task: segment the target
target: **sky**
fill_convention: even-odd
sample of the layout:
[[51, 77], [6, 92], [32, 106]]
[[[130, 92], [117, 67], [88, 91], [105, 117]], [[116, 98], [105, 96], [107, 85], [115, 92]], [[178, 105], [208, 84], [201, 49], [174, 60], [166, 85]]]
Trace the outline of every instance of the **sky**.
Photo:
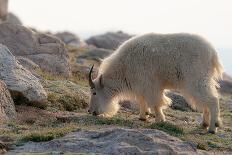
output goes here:
[[204, 37], [212, 43], [221, 53], [223, 62], [227, 69], [232, 75], [232, 62], [227, 58], [232, 56], [232, 37], [232, 1], [230, 0], [10, 0], [9, 10], [18, 15], [25, 25], [33, 27], [40, 30], [53, 32], [68, 31], [74, 32], [81, 37], [86, 38], [90, 36], [108, 31], [114, 31], [121, 30], [133, 34], [141, 34], [149, 32], [164, 33], [172, 33], [185, 32], [198, 34]]

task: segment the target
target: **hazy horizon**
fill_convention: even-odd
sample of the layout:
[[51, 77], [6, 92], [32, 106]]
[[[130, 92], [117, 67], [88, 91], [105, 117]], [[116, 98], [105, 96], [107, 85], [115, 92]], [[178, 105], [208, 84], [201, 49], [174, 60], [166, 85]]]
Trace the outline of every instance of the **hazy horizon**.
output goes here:
[[198, 34], [206, 38], [213, 44], [219, 53], [219, 54], [227, 72], [232, 76], [232, 64], [229, 59], [232, 58], [232, 42], [232, 20], [230, 20], [232, 13], [231, 6], [232, 2], [227, 0], [217, 0], [213, 1], [209, 0], [201, 1], [203, 0], [159, 0], [148, 0], [144, 1], [140, 0], [119, 0], [115, 1], [111, 0], [100, 0], [96, 1], [86, 0], [71, 0], [67, 1], [63, 0], [42, 0], [38, 1], [24, 0], [10, 0], [9, 10], [15, 13], [22, 21], [24, 25], [33, 27], [39, 30], [55, 32], [68, 31], [72, 32], [83, 38], [86, 38], [93, 35], [103, 33], [107, 31], [116, 31], [121, 30], [131, 34], [140, 34], [149, 32], [164, 33], [174, 33], [185, 32]]

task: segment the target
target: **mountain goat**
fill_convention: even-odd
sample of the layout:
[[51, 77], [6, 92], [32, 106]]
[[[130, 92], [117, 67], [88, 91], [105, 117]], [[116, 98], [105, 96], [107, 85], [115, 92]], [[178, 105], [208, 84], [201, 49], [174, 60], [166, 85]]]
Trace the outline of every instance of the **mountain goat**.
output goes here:
[[93, 69], [93, 65], [89, 74], [89, 84], [91, 88], [91, 93], [90, 106], [88, 112], [94, 115], [99, 115], [107, 117], [110, 117], [117, 113], [119, 106], [115, 99], [115, 98], [120, 97], [131, 99], [136, 99], [140, 105], [140, 120], [146, 120], [146, 113], [149, 109], [149, 108], [155, 112], [156, 121], [165, 121], [165, 117], [162, 110], [171, 100], [164, 95], [164, 89], [177, 90], [188, 100], [190, 104], [203, 112], [203, 126], [207, 128], [208, 126], [208, 132], [215, 133], [220, 123], [220, 114], [218, 96], [216, 87], [218, 86], [217, 80], [222, 77], [223, 68], [219, 61], [219, 59], [215, 50], [206, 40], [196, 35], [180, 33], [181, 34], [158, 34], [150, 33], [130, 39], [124, 43], [111, 55], [105, 59], [103, 61], [99, 68], [97, 79], [92, 80], [91, 75]]

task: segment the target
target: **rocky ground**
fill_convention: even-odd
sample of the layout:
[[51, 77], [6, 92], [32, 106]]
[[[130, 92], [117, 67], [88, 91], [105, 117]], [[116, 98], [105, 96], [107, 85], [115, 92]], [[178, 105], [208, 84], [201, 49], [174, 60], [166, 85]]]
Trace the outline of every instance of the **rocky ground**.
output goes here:
[[217, 134], [209, 134], [201, 127], [202, 119], [201, 114], [188, 106], [187, 101], [177, 92], [166, 92], [168, 97], [173, 100], [173, 104], [164, 111], [168, 121], [164, 123], [155, 123], [155, 118], [151, 115], [149, 121], [145, 122], [139, 121], [138, 116], [139, 112], [137, 104], [122, 100], [120, 112], [112, 118], [101, 118], [92, 116], [86, 113], [88, 105], [89, 95], [89, 89], [86, 78], [89, 71], [89, 67], [94, 63], [96, 67], [95, 76], [97, 72], [97, 68], [103, 59], [109, 55], [123, 42], [133, 36], [122, 32], [112, 32], [92, 37], [84, 41], [74, 34], [67, 32], [62, 32], [55, 34], [40, 32], [37, 30], [23, 26], [19, 19], [15, 16], [16, 19], [9, 20], [10, 15], [7, 15], [7, 21], [0, 23], [0, 123], [0, 149], [2, 153], [10, 154], [41, 154], [45, 155], [54, 154], [144, 154], [232, 154], [232, 80], [230, 76], [225, 74], [224, 79], [220, 81], [221, 87], [219, 90], [221, 94], [220, 104], [223, 126], [219, 128]]

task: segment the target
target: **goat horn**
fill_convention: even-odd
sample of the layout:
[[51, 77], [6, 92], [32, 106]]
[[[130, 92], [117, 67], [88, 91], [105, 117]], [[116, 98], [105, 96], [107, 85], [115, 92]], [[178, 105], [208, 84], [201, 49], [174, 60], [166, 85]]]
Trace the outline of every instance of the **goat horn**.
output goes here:
[[92, 75], [91, 77], [94, 65], [92, 65], [92, 66], [89, 73], [89, 85], [91, 88], [95, 88], [95, 86], [92, 80]]

